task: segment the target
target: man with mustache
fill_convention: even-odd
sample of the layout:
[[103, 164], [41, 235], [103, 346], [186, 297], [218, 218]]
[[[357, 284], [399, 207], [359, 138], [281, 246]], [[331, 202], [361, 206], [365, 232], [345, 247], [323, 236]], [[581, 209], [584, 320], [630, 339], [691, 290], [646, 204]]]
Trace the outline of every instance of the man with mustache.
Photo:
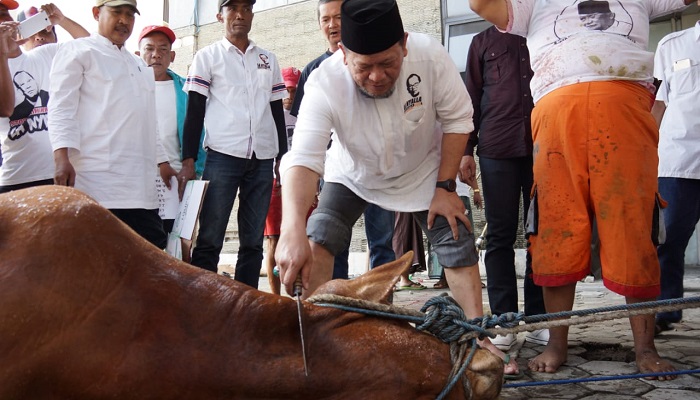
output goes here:
[[[341, 22], [340, 11], [342, 0], [318, 0], [317, 17], [320, 29], [328, 44], [328, 49], [321, 55], [307, 64], [302, 71], [294, 101], [290, 112], [292, 116], [298, 116], [299, 110], [304, 94], [304, 87], [307, 80], [312, 71], [319, 67], [321, 63], [337, 51], [341, 40]], [[369, 204], [364, 213], [365, 229], [370, 255], [370, 268], [382, 265], [395, 259], [395, 255], [392, 244], [395, 225], [394, 212], [388, 211], [374, 204]], [[336, 255], [334, 260], [333, 279], [347, 279], [349, 270], [349, 243], [347, 247]], [[332, 91], [332, 82], [328, 82], [328, 89]]]
[[156, 165], [161, 165], [161, 176], [167, 183], [171, 175], [165, 165], [168, 160], [159, 138], [155, 115], [155, 84], [153, 71], [142, 60], [126, 50], [125, 42], [131, 35], [138, 10], [136, 0], [98, 0], [92, 9], [93, 17], [98, 23], [98, 34], [64, 44], [56, 56], [51, 72], [49, 119], [50, 135], [56, 169], [54, 180], [56, 184], [76, 187], [91, 196], [148, 241], [162, 249], [166, 247], [166, 237], [158, 211], [158, 201], [156, 187]]
[[282, 101], [287, 92], [276, 57], [273, 53], [259, 47], [248, 37], [254, 16], [253, 7], [255, 0], [218, 0], [217, 21], [223, 24], [225, 35], [223, 39], [199, 50], [195, 55], [184, 88], [188, 93], [188, 107], [185, 120], [183, 144], [183, 167], [179, 175], [181, 188], [189, 179], [195, 178], [194, 166], [199, 148], [202, 126], [206, 124], [207, 135], [204, 140], [207, 156], [202, 178], [209, 181], [199, 220], [200, 228], [191, 261], [193, 265], [216, 273], [228, 221], [240, 188], [238, 216], [239, 241], [240, 245], [234, 279], [257, 289], [263, 257], [264, 226], [271, 196], [275, 158], [279, 159], [287, 150], [287, 139]]

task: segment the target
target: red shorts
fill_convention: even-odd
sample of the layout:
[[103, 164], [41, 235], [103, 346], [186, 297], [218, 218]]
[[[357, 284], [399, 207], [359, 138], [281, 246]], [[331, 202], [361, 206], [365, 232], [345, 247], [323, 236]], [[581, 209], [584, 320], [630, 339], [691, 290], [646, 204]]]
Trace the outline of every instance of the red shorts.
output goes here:
[[[278, 180], [274, 179], [269, 208], [267, 214], [264, 232], [264, 236], [280, 236], [282, 216], [282, 197], [281, 186], [276, 185]], [[306, 218], [308, 219], [312, 212], [316, 207], [317, 202], [315, 202], [310, 209]]]
[[282, 207], [281, 186], [277, 185], [277, 180], [274, 178], [271, 197], [264, 230], [264, 236], [279, 236], [281, 227], [282, 215]]
[[621, 295], [640, 298], [655, 298], [660, 292], [660, 270], [655, 246], [651, 237], [653, 213], [657, 188], [657, 154], [658, 130], [649, 108], [650, 93], [642, 86], [634, 82], [612, 81], [573, 84], [553, 91], [539, 101], [532, 114], [534, 149], [534, 179], [537, 196], [538, 225], [537, 234], [530, 236], [534, 283], [543, 286], [562, 286], [576, 282], [589, 274], [592, 218], [596, 219], [600, 240], [600, 253], [603, 279], [606, 287]]

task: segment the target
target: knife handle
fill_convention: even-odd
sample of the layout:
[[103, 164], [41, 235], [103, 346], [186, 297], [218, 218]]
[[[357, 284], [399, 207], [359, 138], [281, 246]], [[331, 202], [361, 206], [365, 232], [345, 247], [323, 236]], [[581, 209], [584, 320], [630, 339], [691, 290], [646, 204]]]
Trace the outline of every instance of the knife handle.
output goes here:
[[301, 273], [297, 276], [297, 277], [293, 285], [293, 295], [296, 296], [300, 296], [302, 295], [303, 287]]

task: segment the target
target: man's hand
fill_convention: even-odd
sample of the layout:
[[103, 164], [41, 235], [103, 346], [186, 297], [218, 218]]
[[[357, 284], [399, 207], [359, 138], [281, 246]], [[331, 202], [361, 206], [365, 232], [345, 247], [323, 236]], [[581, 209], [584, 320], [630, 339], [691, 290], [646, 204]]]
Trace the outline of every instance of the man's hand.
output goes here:
[[168, 162], [163, 162], [158, 165], [159, 167], [160, 176], [167, 188], [170, 190], [172, 189], [171, 184], [171, 179], [173, 176], [177, 176], [177, 173]]
[[76, 173], [68, 157], [67, 148], [61, 148], [54, 151], [55, 170], [54, 183], [58, 185], [74, 187], [75, 183]]
[[308, 238], [306, 234], [305, 225], [288, 230], [282, 229], [276, 249], [275, 256], [276, 262], [280, 269], [280, 281], [285, 287], [288, 294], [293, 295], [293, 286], [297, 276], [301, 273], [303, 288], [308, 288], [310, 274], [313, 262], [312, 254]]
[[459, 173], [458, 173], [460, 181], [469, 184], [469, 182], [476, 179], [476, 164], [473, 156], [466, 155], [462, 157], [460, 162]]
[[7, 56], [16, 51], [19, 45], [15, 40], [18, 34], [18, 29], [19, 23], [14, 21], [8, 21], [0, 23], [0, 55]]
[[182, 168], [178, 174], [177, 172], [178, 187], [180, 201], [182, 199], [186, 185], [188, 181], [196, 179], [196, 176], [194, 166], [194, 159], [189, 158], [182, 161]]
[[479, 209], [483, 208], [483, 200], [480, 192], [475, 190], [473, 196], [473, 202], [477, 209]]
[[429, 229], [432, 228], [434, 221], [437, 216], [442, 216], [446, 218], [451, 228], [455, 240], [459, 240], [459, 232], [457, 224], [461, 221], [471, 233], [472, 228], [468, 218], [465, 214], [465, 207], [461, 200], [456, 193], [447, 191], [441, 188], [437, 188], [430, 205], [428, 212], [427, 224]]
[[64, 15], [60, 9], [52, 3], [41, 5], [41, 9], [45, 11], [52, 25], [60, 25], [65, 19]]

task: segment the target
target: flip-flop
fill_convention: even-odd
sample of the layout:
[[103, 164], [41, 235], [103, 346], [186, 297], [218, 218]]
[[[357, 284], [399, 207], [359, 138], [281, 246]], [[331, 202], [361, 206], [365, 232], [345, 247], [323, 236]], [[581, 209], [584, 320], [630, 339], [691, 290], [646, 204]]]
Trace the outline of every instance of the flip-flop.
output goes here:
[[[523, 377], [523, 373], [518, 367], [518, 372], [515, 374], [505, 374], [504, 372], [504, 379], [507, 380], [517, 380]], [[510, 364], [511, 358], [510, 354], [506, 353], [504, 360], [503, 358], [504, 366], [504, 367]]]
[[422, 290], [427, 288], [427, 287], [421, 284], [414, 282], [412, 282], [408, 285], [401, 286], [397, 289], [400, 290]]

